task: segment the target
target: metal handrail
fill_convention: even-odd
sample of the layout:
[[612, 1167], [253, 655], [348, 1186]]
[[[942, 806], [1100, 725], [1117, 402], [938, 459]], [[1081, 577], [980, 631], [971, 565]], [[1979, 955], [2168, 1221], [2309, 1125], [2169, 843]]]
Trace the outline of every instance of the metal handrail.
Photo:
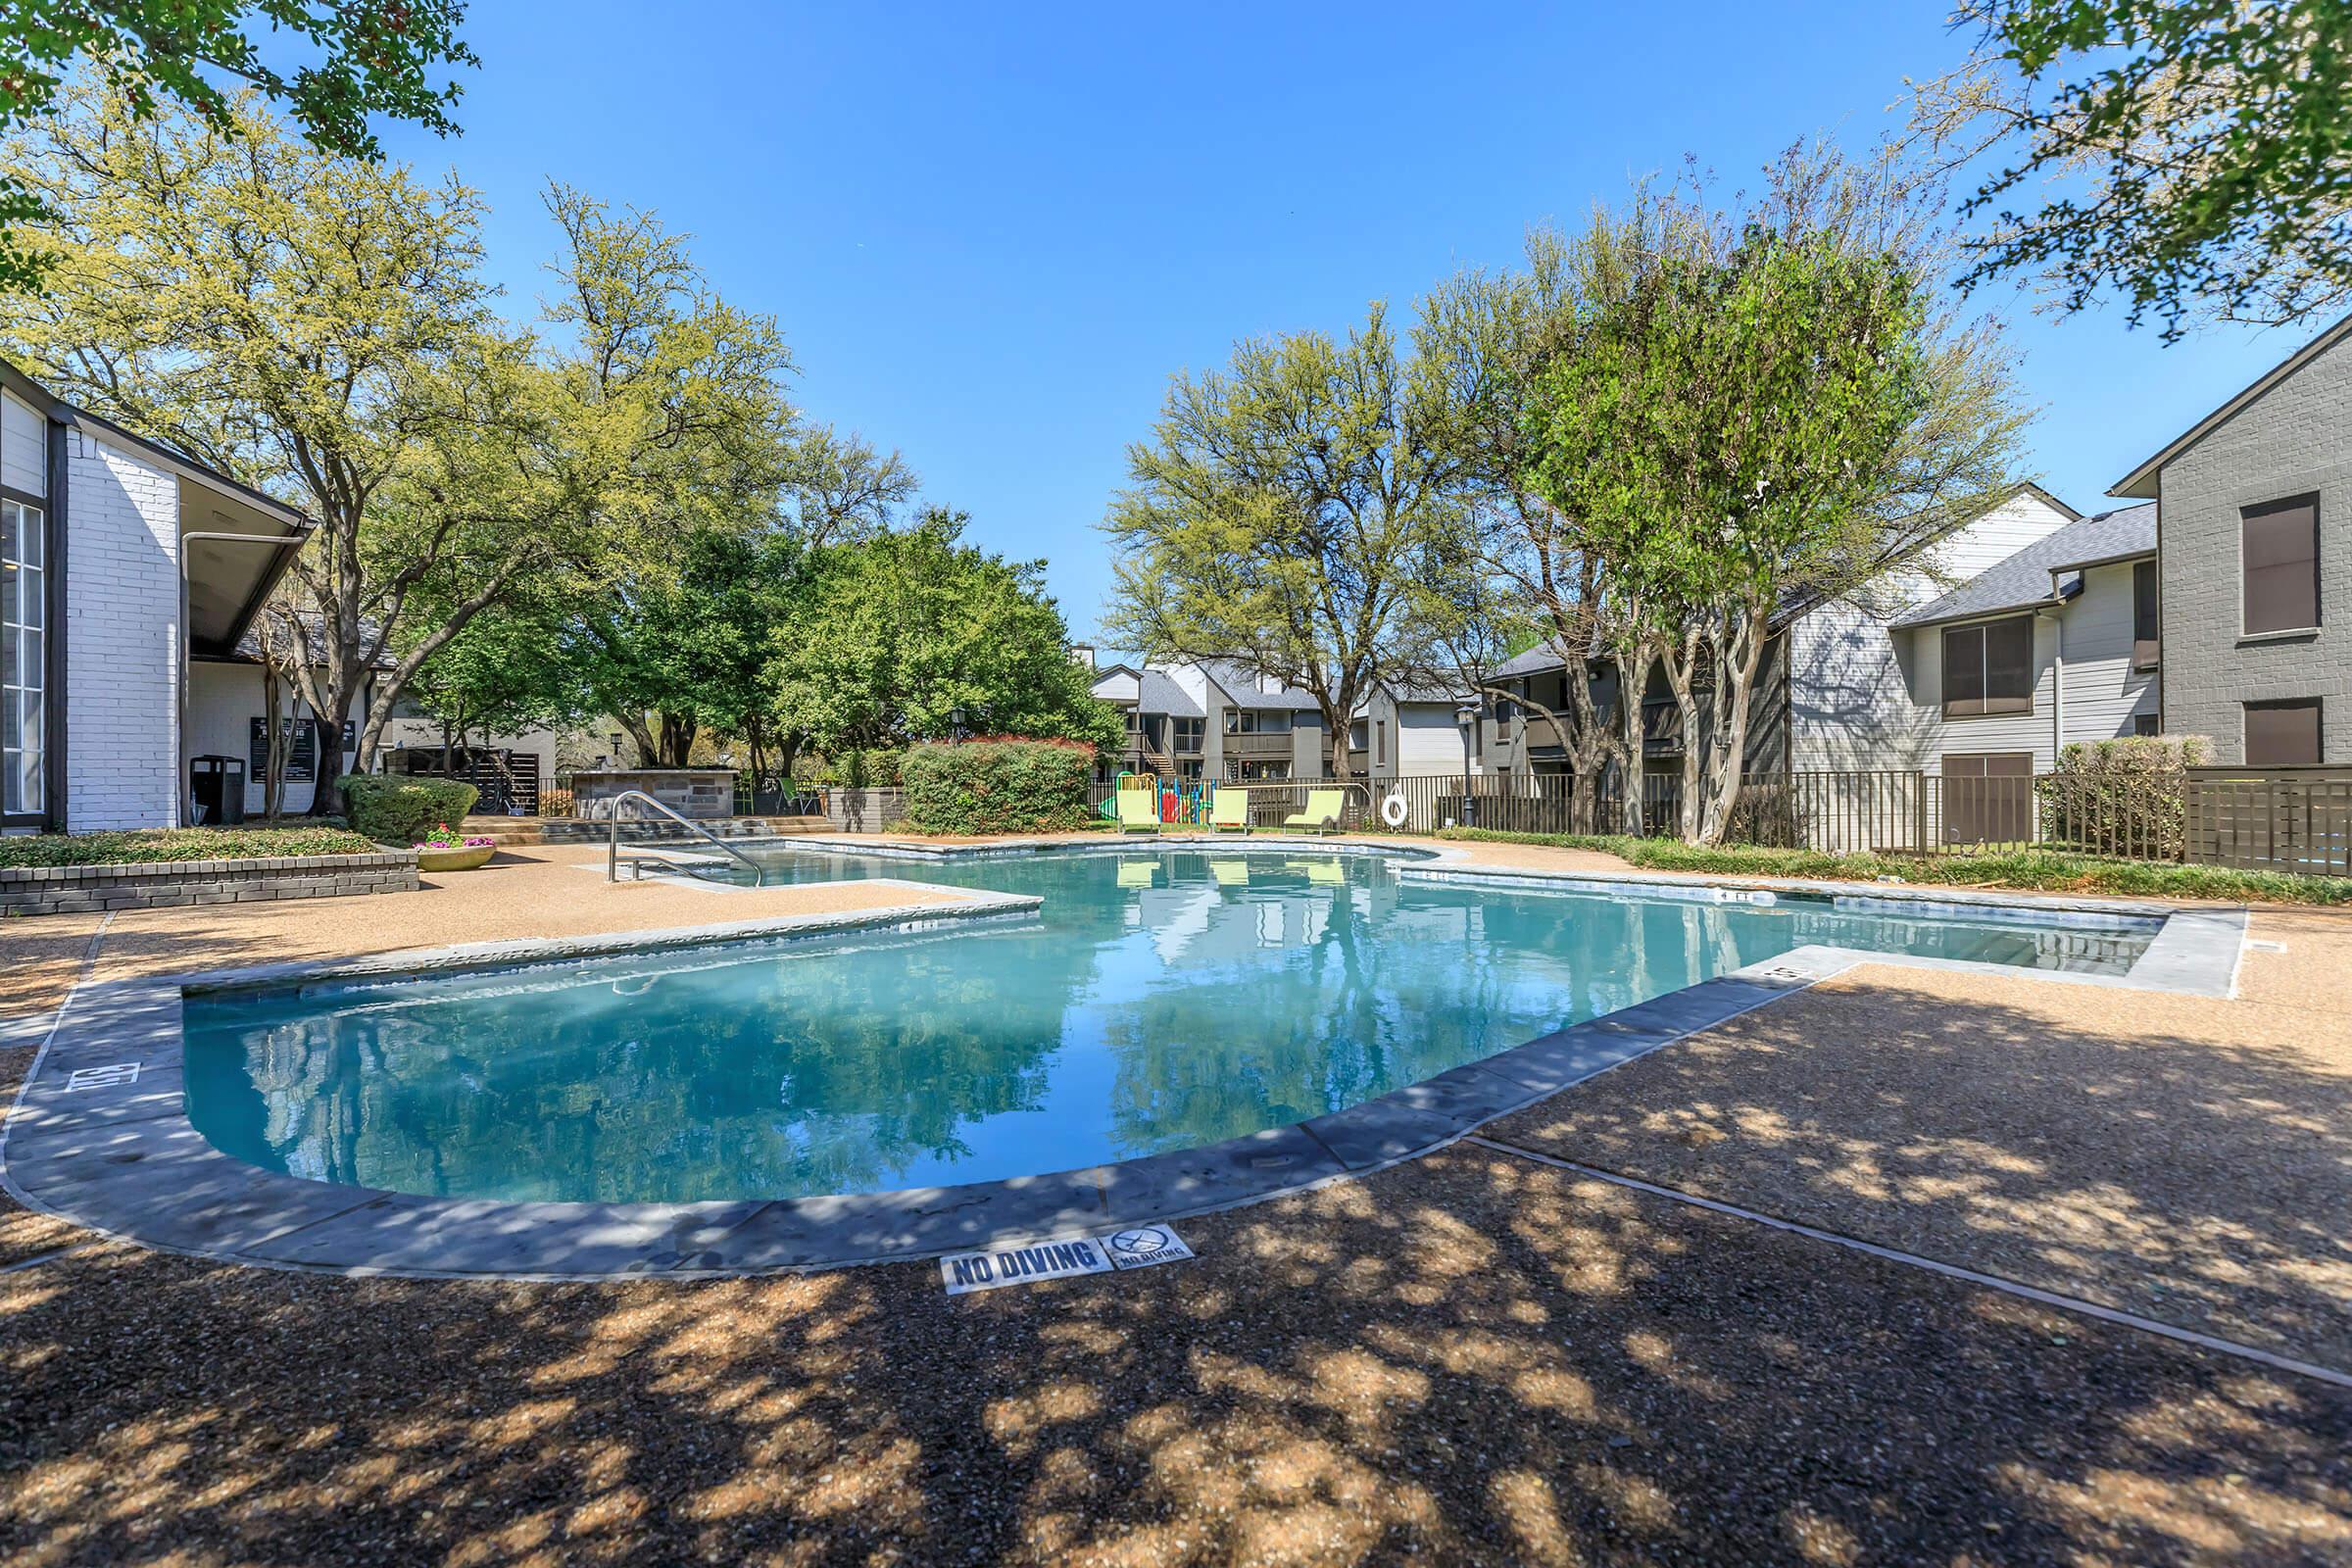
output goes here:
[[612, 797], [608, 868], [608, 880], [616, 882], [621, 819], [618, 808], [625, 803], [633, 800], [640, 802], [703, 838], [752, 871], [755, 877], [755, 886], [763, 886], [763, 870], [757, 862], [705, 828], [672, 809], [643, 791], [631, 789]]

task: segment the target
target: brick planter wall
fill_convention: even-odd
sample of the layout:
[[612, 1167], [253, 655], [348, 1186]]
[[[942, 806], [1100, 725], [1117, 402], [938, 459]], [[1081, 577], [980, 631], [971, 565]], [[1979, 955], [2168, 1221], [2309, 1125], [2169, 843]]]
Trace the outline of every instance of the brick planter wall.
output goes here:
[[0, 869], [0, 913], [34, 914], [236, 903], [413, 891], [419, 887], [416, 854], [409, 850], [351, 855]]

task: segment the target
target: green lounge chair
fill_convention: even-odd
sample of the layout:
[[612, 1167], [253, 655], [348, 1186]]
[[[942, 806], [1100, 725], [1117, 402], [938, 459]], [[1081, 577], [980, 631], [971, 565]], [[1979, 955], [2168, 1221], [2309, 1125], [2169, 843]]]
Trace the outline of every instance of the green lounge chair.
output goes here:
[[1160, 827], [1157, 791], [1123, 790], [1116, 793], [1118, 826], [1122, 833], [1136, 831], [1156, 833]]
[[1211, 801], [1210, 824], [1215, 832], [1238, 831], [1247, 834], [1253, 830], [1249, 815], [1248, 791], [1219, 788], [1214, 794]]
[[1286, 818], [1283, 827], [1317, 832], [1338, 832], [1345, 804], [1344, 791], [1315, 789], [1308, 791], [1303, 809]]

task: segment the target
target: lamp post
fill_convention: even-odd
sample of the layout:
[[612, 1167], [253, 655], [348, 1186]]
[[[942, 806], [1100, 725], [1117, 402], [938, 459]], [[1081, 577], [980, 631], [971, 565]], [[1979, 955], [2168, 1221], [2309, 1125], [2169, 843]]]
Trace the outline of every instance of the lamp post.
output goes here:
[[1473, 741], [1481, 710], [1477, 702], [1465, 702], [1456, 707], [1456, 721], [1462, 737], [1464, 753], [1463, 782], [1464, 786], [1462, 825], [1467, 828], [1476, 827], [1476, 808], [1472, 788]]
[[966, 710], [960, 706], [954, 707], [948, 715], [951, 729], [951, 744], [960, 744], [966, 733]]

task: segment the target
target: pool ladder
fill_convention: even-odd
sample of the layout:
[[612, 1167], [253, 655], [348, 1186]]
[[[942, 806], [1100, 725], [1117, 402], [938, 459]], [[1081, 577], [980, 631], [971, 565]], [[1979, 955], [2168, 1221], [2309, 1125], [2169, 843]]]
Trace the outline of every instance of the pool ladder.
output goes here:
[[[631, 789], [612, 798], [608, 873], [608, 881], [617, 881], [620, 858], [621, 806], [632, 801], [640, 803], [704, 839], [752, 872], [755, 886], [763, 886], [763, 870], [757, 862], [699, 824], [687, 818], [645, 792]], [[632, 880], [642, 880], [642, 866], [649, 858], [666, 864], [664, 857], [631, 854]]]

